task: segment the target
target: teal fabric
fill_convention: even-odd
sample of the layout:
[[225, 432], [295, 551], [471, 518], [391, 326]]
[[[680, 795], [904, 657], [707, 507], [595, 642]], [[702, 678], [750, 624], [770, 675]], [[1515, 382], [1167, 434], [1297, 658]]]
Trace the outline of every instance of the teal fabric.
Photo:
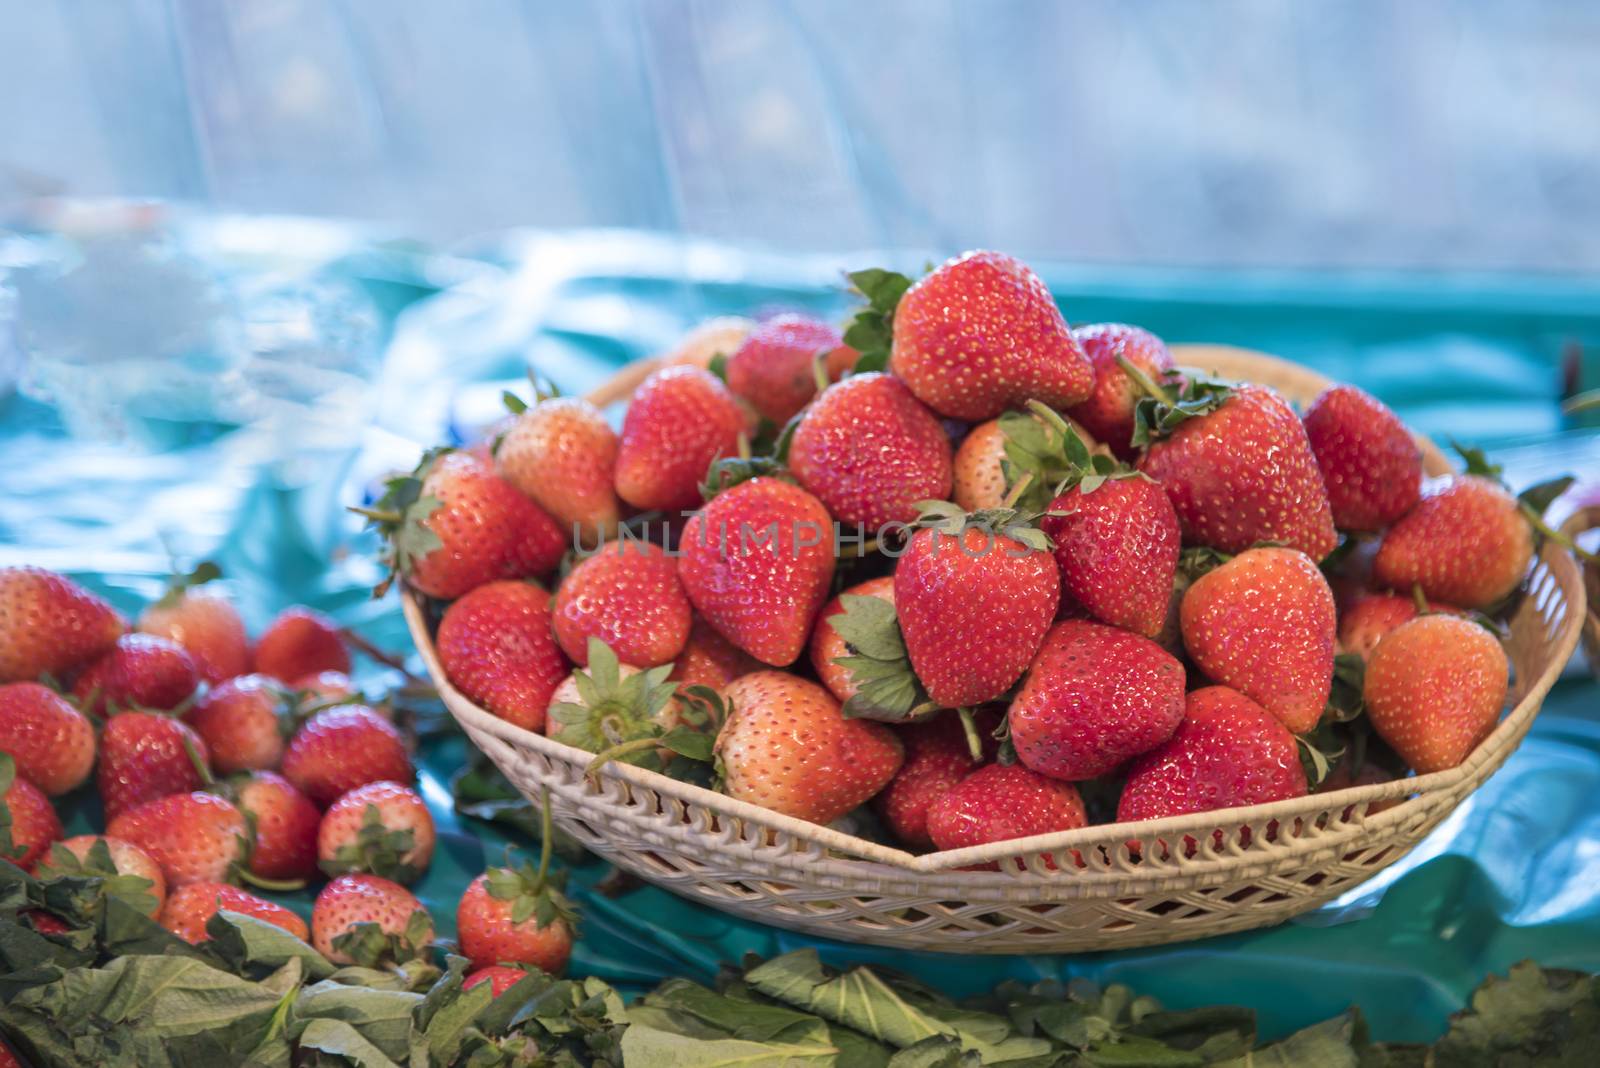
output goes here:
[[[409, 646], [395, 600], [370, 601], [373, 544], [341, 509], [370, 492], [374, 477], [422, 444], [489, 420], [498, 393], [532, 365], [570, 392], [590, 387], [626, 361], [658, 350], [707, 314], [757, 314], [788, 306], [839, 314], [848, 304], [836, 285], [839, 268], [866, 266], [871, 258], [793, 263], [622, 235], [548, 235], [508, 248], [505, 273], [444, 294], [357, 256], [329, 266], [366, 290], [394, 327], [387, 354], [370, 387], [374, 408], [343, 444], [307, 443], [290, 430], [243, 447], [249, 428], [142, 420], [136, 446], [69, 437], [50, 405], [15, 395], [0, 401], [0, 563], [37, 562], [71, 572], [130, 611], [157, 593], [170, 556], [220, 559], [253, 627], [295, 601], [326, 609], [389, 649]], [[1524, 745], [1495, 777], [1405, 862], [1344, 900], [1281, 928], [1171, 947], [1077, 956], [955, 957], [825, 943], [733, 918], [647, 886], [610, 899], [590, 889], [606, 868], [583, 864], [573, 872], [586, 920], [573, 968], [638, 988], [670, 975], [711, 976], [720, 962], [816, 943], [828, 959], [887, 963], [958, 994], [983, 990], [1004, 977], [1085, 976], [1124, 981], [1177, 1007], [1234, 1000], [1256, 1006], [1271, 1034], [1312, 1022], [1359, 1001], [1386, 1038], [1430, 1039], [1484, 973], [1530, 956], [1546, 964], [1600, 969], [1600, 686], [1574, 669], [1555, 691]], [[1276, 351], [1372, 389], [1421, 430], [1486, 443], [1521, 442], [1519, 456], [1592, 455], [1594, 433], [1561, 422], [1558, 362], [1573, 344], [1600, 354], [1600, 282], [1529, 278], [1448, 279], [1170, 272], [1159, 274], [1060, 268], [1045, 271], [1070, 319], [1136, 321], [1172, 340], [1224, 341]], [[444, 782], [464, 757], [460, 739], [430, 745], [423, 755], [425, 793], [442, 825], [439, 855], [419, 889], [445, 934], [464, 883], [509, 844], [490, 828], [451, 817]], [[72, 825], [85, 830], [97, 819], [92, 799], [72, 801]], [[306, 913], [310, 894], [284, 898]]]

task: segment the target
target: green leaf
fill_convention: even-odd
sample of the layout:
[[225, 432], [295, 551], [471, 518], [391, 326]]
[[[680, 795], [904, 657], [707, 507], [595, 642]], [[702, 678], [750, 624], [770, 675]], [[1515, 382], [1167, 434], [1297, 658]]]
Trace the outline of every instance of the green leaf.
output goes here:
[[520, 415], [528, 410], [528, 404], [510, 390], [504, 390], [501, 396], [502, 402], [507, 411], [514, 415]]
[[900, 722], [921, 717], [936, 710], [913, 671], [892, 603], [880, 597], [846, 594], [840, 598], [844, 611], [827, 618], [851, 651], [851, 655], [836, 658], [835, 662], [846, 669], [857, 692], [844, 703], [843, 714], [848, 718], [867, 718], [890, 722]]
[[704, 763], [712, 760], [715, 740], [713, 736], [685, 727], [679, 727], [665, 733], [661, 739], [661, 744], [675, 753], [692, 760]]
[[335, 967], [315, 949], [276, 925], [255, 917], [227, 910], [220, 910], [208, 920], [206, 929], [210, 939], [204, 947], [235, 973], [258, 977], [278, 970], [291, 962], [298, 962], [304, 974], [317, 981], [334, 974]]
[[886, 315], [892, 315], [906, 291], [912, 286], [913, 280], [904, 274], [877, 268], [869, 268], [846, 274], [852, 287], [865, 298], [872, 309]]
[[1600, 989], [1591, 976], [1564, 970], [1544, 970], [1530, 960], [1513, 965], [1505, 979], [1491, 975], [1472, 995], [1468, 1008], [1452, 1017], [1449, 1031], [1435, 1047], [1434, 1055], [1440, 1065], [1513, 1064], [1591, 1064], [1600, 1039]]
[[1353, 1009], [1342, 1015], [1305, 1029], [1281, 1041], [1240, 1057], [1221, 1062], [1219, 1068], [1360, 1068], [1361, 1058], [1356, 1046], [1365, 1044], [1365, 1029], [1358, 1011]]
[[309, 1021], [296, 1042], [300, 1049], [318, 1051], [336, 1056], [354, 1068], [405, 1068], [400, 1062], [391, 1058], [380, 1048], [369, 1040], [355, 1027], [344, 1020], [323, 1018]]
[[1449, 438], [1450, 446], [1462, 457], [1465, 474], [1481, 476], [1499, 482], [1503, 472], [1503, 466], [1490, 462], [1486, 452], [1482, 448], [1466, 446], [1453, 438]]
[[95, 840], [85, 857], [81, 858], [57, 842], [37, 867], [36, 874], [42, 883], [41, 892], [49, 905], [60, 905], [51, 899], [57, 886], [76, 886], [89, 884], [55, 882], [60, 876], [76, 876], [99, 881], [94, 889], [84, 896], [76, 916], [91, 921], [98, 913], [101, 896], [117, 896], [141, 912], [153, 913], [158, 905], [152, 893], [153, 881], [136, 876], [121, 874], [115, 866], [105, 839], [101, 837]]
[[893, 603], [883, 598], [853, 594], [842, 594], [840, 600], [844, 612], [827, 618], [836, 633], [859, 654], [878, 660], [894, 660], [906, 657], [906, 649]]
[[[393, 1061], [401, 1062], [408, 1058], [414, 1016], [424, 999], [422, 994], [405, 990], [388, 990], [346, 985], [331, 978], [306, 987], [294, 1005], [297, 1020], [308, 1021], [306, 1033], [329, 1036], [325, 1041], [347, 1041], [350, 1035], [342, 1028], [327, 1027], [333, 1023], [342, 1023], [359, 1035], [362, 1041]], [[310, 1030], [319, 1020], [324, 1023], [315, 1033]], [[317, 1045], [331, 1054], [338, 1050]], [[302, 1046], [306, 1044], [304, 1032], [299, 1039]]]
[[1189, 377], [1170, 404], [1152, 396], [1145, 396], [1135, 405], [1134, 426], [1131, 443], [1134, 448], [1145, 447], [1166, 436], [1188, 420], [1208, 415], [1219, 409], [1232, 395], [1232, 387], [1227, 383], [1199, 376]]
[[848, 277], [853, 288], [867, 300], [867, 305], [858, 311], [844, 330], [843, 341], [860, 352], [851, 374], [886, 371], [892, 345], [892, 324], [894, 313], [901, 298], [912, 283], [912, 279], [897, 273], [874, 268], [850, 273]]
[[[851, 369], [851, 374], [883, 373], [887, 371], [889, 356], [888, 340], [886, 337], [873, 349], [864, 353], [857, 358]], [[848, 334], [845, 343], [850, 343]]]
[[727, 380], [727, 367], [729, 356], [721, 351], [712, 355], [707, 364], [707, 370], [725, 384]]
[[623, 1034], [621, 1047], [624, 1063], [652, 1068], [801, 1068], [823, 1066], [834, 1068], [838, 1065], [838, 1049], [831, 1045], [779, 1044], [730, 1039], [710, 1040], [688, 1037], [652, 1027], [634, 1024]]
[[1518, 500], [1536, 515], [1543, 517], [1551, 505], [1571, 487], [1575, 481], [1574, 476], [1566, 475], [1539, 483], [1526, 489], [1518, 495]]

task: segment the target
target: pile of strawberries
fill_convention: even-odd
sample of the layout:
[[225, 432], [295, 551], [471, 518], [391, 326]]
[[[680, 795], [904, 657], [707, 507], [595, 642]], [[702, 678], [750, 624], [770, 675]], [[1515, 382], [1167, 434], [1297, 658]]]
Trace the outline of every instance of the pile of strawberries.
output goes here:
[[453, 686], [494, 715], [599, 755], [712, 782], [733, 797], [823, 824], [868, 803], [908, 849], [953, 849], [1080, 827], [1092, 820], [1140, 820], [1267, 802], [1459, 764], [1496, 725], [1508, 690], [1508, 661], [1485, 616], [1504, 611], [1528, 568], [1553, 485], [1519, 501], [1483, 465], [1424, 484], [1419, 448], [1391, 410], [1355, 387], [1329, 388], [1301, 415], [1273, 389], [1181, 372], [1160, 339], [1131, 325], [1069, 327], [1040, 278], [1009, 255], [976, 251], [916, 279], [874, 269], [850, 275], [866, 303], [845, 331], [801, 315], [711, 324], [657, 364], [621, 415], [620, 432], [587, 400], [539, 394], [472, 447], [432, 452], [366, 513], [388, 537], [393, 569], [437, 611], [437, 652]]
[[[409, 746], [385, 704], [367, 704], [350, 679], [352, 657], [344, 635], [328, 618], [300, 606], [283, 611], [252, 643], [234, 605], [206, 581], [216, 570], [205, 564], [144, 610], [133, 626], [107, 602], [59, 574], [32, 567], [0, 568], [0, 857], [43, 879], [65, 875], [96, 876], [182, 939], [203, 942], [212, 916], [222, 909], [254, 915], [309, 941], [334, 963], [402, 961], [423, 953], [433, 938], [432, 920], [407, 886], [428, 868], [435, 846], [435, 824], [417, 790]], [[508, 984], [503, 961], [558, 972], [566, 965], [572, 938], [570, 915], [548, 876], [548, 860], [537, 870], [491, 869], [468, 887], [458, 914], [462, 950], [499, 990]], [[51, 799], [72, 793], [92, 779], [105, 816], [104, 834], [67, 837]], [[295, 890], [324, 875], [331, 878], [316, 898], [309, 926], [292, 911], [238, 885], [273, 891]], [[61, 920], [37, 910], [31, 920], [43, 934], [62, 933]]]

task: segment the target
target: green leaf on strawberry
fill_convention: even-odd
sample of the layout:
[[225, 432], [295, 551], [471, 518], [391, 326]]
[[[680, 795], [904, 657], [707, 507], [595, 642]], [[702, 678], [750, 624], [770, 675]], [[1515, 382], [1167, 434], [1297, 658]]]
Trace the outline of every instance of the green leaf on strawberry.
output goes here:
[[1144, 371], [1122, 357], [1118, 357], [1118, 364], [1141, 389], [1145, 394], [1136, 405], [1134, 411], [1134, 428], [1131, 440], [1132, 447], [1141, 448], [1168, 435], [1185, 421], [1216, 412], [1232, 395], [1232, 387], [1226, 382], [1201, 376], [1187, 376], [1181, 386], [1174, 390], [1172, 381], [1158, 382], [1151, 379]]
[[886, 370], [892, 343], [892, 325], [894, 313], [901, 298], [914, 282], [908, 276], [887, 270], [872, 268], [847, 274], [853, 289], [867, 300], [867, 305], [858, 311], [844, 331], [843, 341], [861, 353], [851, 373], [859, 374]]
[[561, 742], [624, 762], [659, 770], [663, 766], [657, 745], [633, 744], [660, 739], [665, 732], [659, 717], [677, 695], [677, 684], [667, 680], [673, 666], [669, 664], [624, 675], [615, 653], [600, 638], [588, 638], [588, 669], [575, 672], [573, 678], [581, 701], [553, 703], [546, 714], [559, 725], [558, 735]]
[[0, 752], [0, 860], [13, 860], [21, 858], [26, 851], [14, 843], [12, 835], [13, 816], [4, 799], [16, 779], [14, 758], [8, 753]]
[[389, 479], [385, 484], [385, 492], [372, 508], [351, 507], [351, 511], [368, 519], [369, 526], [388, 542], [383, 558], [391, 573], [373, 592], [380, 596], [393, 581], [394, 575], [405, 572], [418, 560], [443, 546], [442, 540], [426, 525], [426, 521], [443, 503], [438, 497], [422, 495], [423, 476], [437, 458], [452, 451], [448, 446], [425, 451], [413, 473]]
[[843, 594], [840, 599], [845, 612], [828, 618], [830, 623], [851, 651], [851, 655], [836, 658], [835, 662], [847, 670], [857, 691], [843, 705], [843, 715], [848, 718], [866, 718], [889, 722], [902, 722], [921, 718], [937, 710], [913, 672], [893, 604], [879, 597]]
[[488, 894], [497, 900], [511, 902], [511, 923], [520, 924], [532, 918], [538, 927], [544, 928], [559, 920], [575, 929], [578, 919], [577, 911], [560, 889], [563, 873], [551, 873], [546, 863], [537, 868], [530, 862], [518, 868], [495, 868], [485, 871], [485, 884]]
[[189, 590], [222, 577], [223, 572], [218, 564], [208, 560], [200, 563], [187, 573], [175, 574], [168, 580], [167, 587], [162, 597], [154, 604], [154, 608], [170, 608], [177, 604]]
[[415, 832], [410, 828], [393, 829], [387, 826], [377, 805], [369, 803], [364, 809], [362, 823], [355, 840], [339, 847], [332, 859], [320, 863], [323, 871], [331, 876], [356, 872], [369, 872], [402, 883], [410, 883], [422, 872], [413, 865], [405, 863], [404, 857], [415, 848]]
[[335, 951], [344, 953], [358, 966], [372, 968], [402, 963], [424, 957], [428, 950], [432, 928], [431, 920], [425, 911], [419, 909], [412, 913], [403, 931], [397, 934], [388, 934], [376, 922], [357, 923], [333, 939], [332, 945]]
[[[77, 854], [58, 843], [53, 846], [36, 873], [42, 884], [48, 884], [51, 879], [64, 876], [98, 879], [100, 895], [118, 898], [139, 912], [150, 913], [157, 908], [157, 900], [150, 892], [154, 885], [150, 879], [120, 873], [114, 863], [106, 840], [102, 837], [95, 840], [86, 855], [80, 859]], [[88, 914], [98, 913], [98, 900]]]

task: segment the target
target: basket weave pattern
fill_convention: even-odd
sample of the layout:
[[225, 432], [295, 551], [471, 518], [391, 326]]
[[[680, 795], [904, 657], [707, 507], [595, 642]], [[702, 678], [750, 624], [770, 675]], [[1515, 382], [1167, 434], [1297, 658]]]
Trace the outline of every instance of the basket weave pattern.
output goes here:
[[[919, 856], [789, 817], [628, 765], [609, 764], [594, 780], [584, 774], [592, 755], [521, 729], [478, 708], [451, 686], [438, 662], [423, 606], [407, 591], [403, 602], [413, 638], [445, 702], [468, 735], [528, 797], [549, 788], [554, 819], [585, 846], [623, 869], [693, 900], [769, 924], [851, 942], [965, 953], [1035, 953], [1111, 949], [1180, 941], [1273, 924], [1315, 907], [1393, 864], [1432, 830], [1516, 748], [1577, 642], [1585, 608], [1582, 581], [1573, 557], [1548, 543], [1535, 563], [1505, 646], [1513, 664], [1512, 711], [1461, 766], [1443, 772], [1263, 805], [1131, 824], [1101, 825], [1027, 839]], [[1239, 350], [1195, 346], [1174, 348], [1179, 363], [1274, 386], [1294, 401], [1308, 402], [1327, 381], [1296, 365]], [[621, 398], [644, 376], [632, 366], [593, 397], [599, 403]], [[1438, 451], [1424, 441], [1425, 466], [1431, 474], [1448, 469]], [[966, 870], [999, 862], [1003, 870]]]

